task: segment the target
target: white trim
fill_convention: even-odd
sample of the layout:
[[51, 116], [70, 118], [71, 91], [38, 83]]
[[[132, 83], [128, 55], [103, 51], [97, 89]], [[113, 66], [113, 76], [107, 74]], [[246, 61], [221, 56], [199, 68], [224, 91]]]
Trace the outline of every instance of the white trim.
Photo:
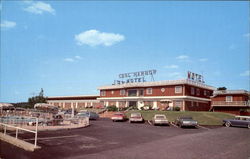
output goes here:
[[127, 88], [136, 87], [147, 87], [158, 86], [175, 85], [181, 85], [186, 84], [191, 85], [197, 87], [203, 88], [211, 90], [216, 90], [216, 88], [208, 85], [187, 79], [183, 79], [181, 80], [173, 80], [161, 81], [151, 82], [133, 83], [129, 83], [118, 85], [111, 85], [98, 87], [98, 90], [102, 90], [115, 89]]
[[83, 103], [90, 102], [97, 103], [100, 101], [98, 100], [49, 100], [50, 104], [52, 101], [53, 103], [58, 102], [68, 103], [75, 102], [85, 102]]
[[154, 99], [191, 99], [196, 100], [207, 101], [211, 101], [211, 99], [207, 99], [198, 97], [186, 96], [145, 96], [147, 97], [143, 96], [145, 97], [119, 97], [103, 98], [98, 98], [96, 99], [101, 101], [102, 100], [134, 100], [147, 99], [145, 100]]
[[51, 96], [47, 97], [49, 101], [49, 98], [62, 98], [73, 97], [77, 98], [78, 97], [99, 97], [99, 95], [74, 95], [76, 96], [73, 95], [71, 96]]

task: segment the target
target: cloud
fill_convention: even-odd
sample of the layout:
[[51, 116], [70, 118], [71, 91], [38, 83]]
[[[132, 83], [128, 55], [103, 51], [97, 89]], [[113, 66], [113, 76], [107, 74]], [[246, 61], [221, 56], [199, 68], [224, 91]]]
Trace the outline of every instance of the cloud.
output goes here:
[[80, 56], [75, 56], [72, 58], [64, 58], [63, 61], [68, 62], [76, 62], [77, 60], [81, 60], [83, 58]]
[[168, 65], [166, 66], [165, 67], [165, 68], [170, 69], [175, 69], [180, 67], [177, 65]]
[[30, 5], [26, 8], [24, 10], [31, 13], [38, 14], [43, 14], [45, 12], [51, 13], [51, 14], [55, 15], [55, 10], [52, 8], [50, 4], [38, 1], [39, 2], [25, 1], [27, 2], [25, 3]]
[[90, 30], [83, 32], [77, 35], [75, 35], [75, 40], [76, 40], [78, 45], [88, 45], [93, 47], [94, 46], [101, 45], [106, 46], [110, 46], [115, 44], [119, 42], [124, 40], [126, 38], [123, 35], [119, 34], [110, 33], [100, 32], [97, 30]]
[[6, 28], [7, 29], [12, 28], [16, 26], [16, 22], [10, 21], [4, 20], [6, 21], [4, 21], [0, 24], [1, 28]]
[[183, 60], [185, 60], [189, 58], [189, 56], [185, 55], [181, 55], [177, 57], [176, 58], [176, 59]]
[[243, 36], [249, 38], [250, 37], [250, 33], [245, 33], [247, 34], [243, 34]]
[[206, 58], [200, 58], [199, 61], [201, 62], [205, 62], [209, 60]]
[[73, 62], [76, 61], [72, 58], [64, 58], [63, 60], [66, 62]]
[[250, 70], [246, 70], [246, 71], [240, 74], [240, 76], [250, 76]]
[[75, 56], [75, 58], [79, 60], [83, 58], [79, 56]]

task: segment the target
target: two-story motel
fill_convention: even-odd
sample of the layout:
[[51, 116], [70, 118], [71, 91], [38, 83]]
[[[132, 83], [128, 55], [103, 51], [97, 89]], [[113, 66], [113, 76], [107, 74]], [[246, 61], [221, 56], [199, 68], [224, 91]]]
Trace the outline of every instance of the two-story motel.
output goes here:
[[161, 81], [153, 82], [133, 83], [129, 83], [117, 85], [112, 85], [99, 87], [100, 92], [100, 96], [98, 99], [102, 104], [106, 106], [110, 105], [114, 105], [118, 107], [128, 107], [135, 106], [139, 108], [139, 109], [144, 106], [150, 106], [154, 109], [159, 109], [163, 110], [170, 109], [174, 107], [180, 107], [181, 110], [200, 111], [207, 111], [210, 109], [210, 105], [211, 101], [210, 97], [215, 89], [214, 87], [201, 83], [186, 79], [182, 80], [177, 80]]

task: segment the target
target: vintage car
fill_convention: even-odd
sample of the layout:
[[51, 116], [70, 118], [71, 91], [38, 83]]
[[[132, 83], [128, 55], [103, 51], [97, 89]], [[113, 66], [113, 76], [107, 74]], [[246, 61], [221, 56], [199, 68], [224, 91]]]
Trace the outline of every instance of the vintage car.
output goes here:
[[185, 117], [178, 117], [176, 121], [175, 122], [176, 125], [180, 127], [194, 127], [198, 126], [198, 122], [192, 119], [194, 118], [187, 116]]
[[137, 122], [144, 122], [144, 120], [141, 113], [137, 112], [135, 113], [131, 113], [129, 120], [130, 123]]
[[169, 122], [164, 114], [155, 114], [152, 120], [153, 125], [169, 125]]
[[87, 112], [81, 112], [76, 115], [77, 118], [86, 117], [90, 118], [88, 119], [91, 120], [95, 120], [99, 119], [99, 115], [97, 113], [93, 112], [85, 111]]
[[127, 119], [126, 115], [125, 114], [121, 112], [116, 112], [118, 113], [114, 113], [111, 118], [111, 119], [113, 122], [118, 121], [126, 121]]
[[242, 127], [246, 127], [250, 129], [250, 116], [235, 116], [235, 118], [233, 119], [224, 119], [223, 121], [223, 125], [225, 125], [227, 127], [233, 126]]

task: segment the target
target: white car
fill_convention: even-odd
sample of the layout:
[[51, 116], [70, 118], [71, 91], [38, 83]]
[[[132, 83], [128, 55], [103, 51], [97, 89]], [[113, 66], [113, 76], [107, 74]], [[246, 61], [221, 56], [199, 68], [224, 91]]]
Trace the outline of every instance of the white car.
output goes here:
[[169, 121], [168, 120], [164, 114], [155, 114], [152, 120], [153, 124], [156, 125], [169, 125]]

